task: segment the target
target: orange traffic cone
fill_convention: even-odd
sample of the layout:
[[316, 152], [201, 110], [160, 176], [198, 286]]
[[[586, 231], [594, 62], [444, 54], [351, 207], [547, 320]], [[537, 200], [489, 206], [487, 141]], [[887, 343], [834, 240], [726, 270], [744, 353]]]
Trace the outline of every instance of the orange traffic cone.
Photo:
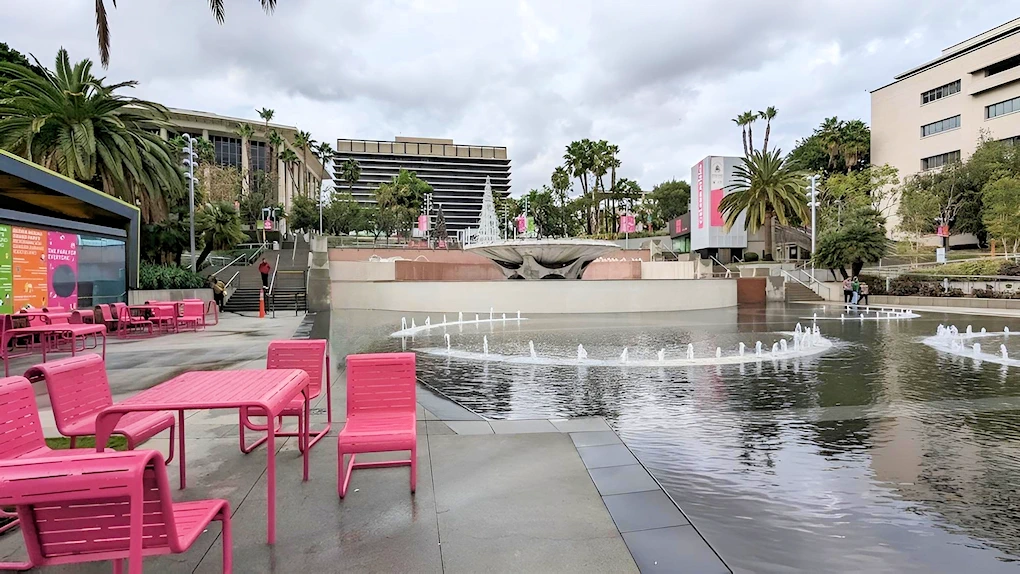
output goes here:
[[259, 304], [259, 318], [265, 318], [266, 315], [265, 310], [264, 292], [265, 292], [264, 288], [260, 289]]

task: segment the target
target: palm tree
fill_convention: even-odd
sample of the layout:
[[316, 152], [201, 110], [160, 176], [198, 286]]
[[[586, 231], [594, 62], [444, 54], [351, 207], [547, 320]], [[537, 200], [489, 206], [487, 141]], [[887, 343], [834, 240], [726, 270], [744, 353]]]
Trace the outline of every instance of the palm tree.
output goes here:
[[583, 196], [588, 204], [586, 218], [586, 225], [589, 235], [593, 232], [592, 210], [595, 205], [589, 183], [588, 175], [592, 168], [593, 162], [592, 148], [594, 144], [586, 138], [580, 141], [571, 142], [566, 148], [564, 156], [564, 167], [572, 176], [578, 178], [581, 184]]
[[844, 123], [834, 116], [830, 118], [825, 119], [819, 129], [818, 134], [822, 144], [829, 156], [829, 165], [830, 169], [835, 168], [842, 149], [843, 141], [842, 135]]
[[278, 167], [279, 157], [285, 146], [285, 140], [274, 130], [269, 133], [267, 140], [270, 148], [270, 178], [272, 189], [274, 192], [275, 201], [279, 201], [279, 182], [276, 173]]
[[[307, 153], [310, 148], [314, 148], [315, 142], [312, 138], [310, 132], [299, 130], [298, 131], [292, 144], [302, 152], [301, 159], [302, 165], [307, 167]], [[306, 167], [303, 167], [300, 180], [300, 184], [301, 194], [306, 197], [308, 196], [306, 182], [305, 171]]]
[[746, 122], [748, 134], [748, 143], [749, 151], [753, 153], [754, 152], [753, 133], [753, 123], [758, 119], [758, 115], [753, 112], [749, 110], [743, 114]]
[[232, 249], [247, 238], [246, 234], [241, 230], [241, 220], [238, 213], [229, 202], [220, 202], [218, 203], [208, 203], [197, 212], [195, 220], [196, 231], [201, 235], [204, 246], [195, 265], [199, 268], [213, 250]]
[[861, 120], [852, 120], [843, 124], [841, 131], [841, 150], [848, 173], [858, 166], [863, 158], [870, 150], [870, 131], [867, 125]]
[[294, 165], [300, 161], [293, 149], [285, 148], [279, 155], [279, 160], [283, 162], [285, 167], [284, 174], [284, 195], [285, 203], [289, 203], [288, 199], [293, 195], [290, 192], [290, 184], [288, 183], [288, 179], [293, 179], [292, 169]]
[[[97, 37], [101, 59], [102, 67], [108, 68], [110, 53], [110, 34], [108, 20], [104, 0], [96, 0], [96, 23]], [[223, 24], [225, 17], [225, 10], [223, 0], [209, 0], [210, 8], [218, 24]], [[277, 0], [260, 0], [262, 7], [267, 14], [271, 14], [274, 10], [276, 6]], [[114, 7], [116, 7], [116, 0], [111, 0]]]
[[734, 169], [733, 182], [725, 189], [734, 191], [720, 200], [719, 209], [725, 219], [726, 229], [731, 228], [741, 214], [745, 214], [745, 228], [752, 233], [766, 226], [766, 254], [773, 255], [772, 219], [777, 219], [780, 224], [787, 225], [796, 218], [803, 220], [808, 217], [805, 177], [777, 150], [765, 152], [754, 150]]
[[361, 173], [361, 168], [359, 163], [356, 159], [348, 158], [341, 164], [340, 179], [348, 184], [349, 188], [349, 192], [353, 197], [353, 185], [359, 181]]
[[749, 123], [749, 119], [746, 113], [740, 113], [737, 117], [732, 119], [734, 123], [741, 127], [742, 131], [742, 138], [743, 148], [745, 156], [749, 156], [750, 152], [748, 148], [747, 133], [747, 127]]
[[321, 142], [316, 149], [317, 154], [323, 166], [324, 173], [329, 173], [328, 166], [336, 154], [331, 145], [327, 142]]
[[767, 153], [767, 148], [770, 135], [770, 125], [771, 121], [778, 113], [776, 107], [770, 106], [764, 111], [759, 111], [758, 114], [759, 118], [766, 120], [766, 129], [763, 144], [762, 151]]
[[249, 190], [250, 168], [251, 161], [250, 152], [250, 139], [255, 133], [255, 129], [248, 123], [239, 123], [236, 133], [241, 139], [242, 158], [246, 158], [248, 161], [242, 161], [241, 170], [242, 174], [242, 193], [246, 195]]
[[43, 69], [41, 74], [19, 65], [0, 62], [0, 73], [10, 77], [8, 97], [0, 100], [0, 147], [73, 179], [90, 185], [139, 207], [144, 222], [158, 222], [167, 215], [168, 205], [183, 199], [185, 187], [179, 165], [179, 152], [159, 137], [159, 129], [168, 126], [168, 111], [159, 104], [116, 94], [119, 89], [137, 85], [134, 81], [108, 85], [91, 74], [92, 62], [86, 59], [71, 66], [66, 49], [60, 49], [55, 59], [55, 71]]

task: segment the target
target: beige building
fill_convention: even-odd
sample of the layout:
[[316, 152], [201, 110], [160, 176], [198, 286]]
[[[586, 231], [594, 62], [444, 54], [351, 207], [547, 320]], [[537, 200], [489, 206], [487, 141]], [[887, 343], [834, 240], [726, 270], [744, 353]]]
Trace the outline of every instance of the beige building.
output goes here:
[[[877, 165], [887, 164], [898, 168], [901, 180], [926, 170], [936, 169], [950, 162], [965, 159], [974, 151], [980, 138], [1018, 141], [1020, 134], [1020, 18], [1014, 20], [943, 50], [939, 57], [896, 76], [894, 82], [872, 92], [871, 143], [871, 162]], [[897, 202], [889, 211], [889, 227], [893, 232], [900, 221], [896, 214]]]
[[[251, 173], [258, 171], [269, 172], [270, 158], [266, 141], [265, 122], [260, 119], [245, 119], [219, 115], [206, 112], [170, 108], [171, 130], [161, 130], [161, 136], [165, 138], [172, 136], [172, 131], [206, 139], [214, 145], [217, 164], [240, 168], [244, 176], [244, 186], [248, 184]], [[270, 123], [268, 128], [279, 133], [298, 157], [298, 162], [292, 166], [286, 166], [282, 161], [278, 161], [275, 171], [278, 182], [278, 201], [288, 210], [294, 197], [299, 195], [303, 183], [310, 197], [315, 198], [323, 181], [332, 178], [310, 149], [306, 154], [307, 164], [302, 158], [302, 151], [292, 145], [298, 130], [296, 127]], [[244, 139], [237, 133], [239, 125], [245, 123], [249, 124], [256, 130], [253, 137]]]
[[442, 207], [448, 230], [451, 234], [478, 226], [485, 182], [488, 176], [493, 194], [508, 195], [510, 191], [511, 163], [505, 147], [455, 144], [452, 139], [398, 137], [393, 142], [350, 139], [337, 139], [334, 171], [339, 179], [344, 161], [352, 159], [359, 163], [361, 171], [359, 179], [353, 183], [336, 181], [337, 188], [350, 191], [354, 199], [367, 207], [375, 203], [375, 191], [382, 184], [391, 181], [402, 169], [412, 171], [433, 187], [433, 204]]

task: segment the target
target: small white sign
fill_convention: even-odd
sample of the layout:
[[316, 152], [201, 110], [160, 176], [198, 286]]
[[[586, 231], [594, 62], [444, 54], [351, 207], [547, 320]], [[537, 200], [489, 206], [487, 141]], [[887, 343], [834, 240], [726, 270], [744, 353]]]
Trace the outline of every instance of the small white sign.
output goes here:
[[936, 249], [936, 263], [947, 263], [946, 253], [946, 249], [941, 247]]

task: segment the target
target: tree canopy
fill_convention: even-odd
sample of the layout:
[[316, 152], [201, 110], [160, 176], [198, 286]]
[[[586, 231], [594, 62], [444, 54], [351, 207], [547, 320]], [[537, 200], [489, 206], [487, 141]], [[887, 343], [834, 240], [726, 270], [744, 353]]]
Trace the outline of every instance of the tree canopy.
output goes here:
[[1013, 177], [1003, 177], [985, 185], [982, 191], [982, 199], [984, 208], [982, 218], [989, 235], [1001, 241], [1005, 251], [1017, 253], [1020, 248], [1020, 179]]
[[391, 181], [380, 185], [375, 192], [376, 206], [375, 223], [378, 231], [385, 233], [387, 237], [395, 232], [399, 235], [409, 236], [417, 217], [421, 212], [425, 194], [433, 192], [430, 184], [419, 178], [415, 172], [402, 169]]
[[[850, 276], [858, 276], [865, 264], [877, 262], [888, 251], [889, 241], [886, 236], [885, 219], [873, 207], [862, 207], [846, 213], [846, 220], [839, 227], [829, 228], [822, 232], [818, 240], [814, 257], [817, 266], [840, 271], [843, 278]], [[848, 265], [851, 269], [850, 273], [845, 269]]]
[[790, 154], [790, 161], [799, 169], [818, 174], [846, 173], [867, 168], [870, 164], [870, 129], [862, 120], [843, 121], [834, 116], [825, 119], [811, 135], [799, 141]]
[[651, 203], [651, 212], [654, 228], [661, 228], [670, 220], [677, 218], [690, 210], [691, 187], [686, 181], [670, 180], [656, 185], [648, 195], [648, 199]]

